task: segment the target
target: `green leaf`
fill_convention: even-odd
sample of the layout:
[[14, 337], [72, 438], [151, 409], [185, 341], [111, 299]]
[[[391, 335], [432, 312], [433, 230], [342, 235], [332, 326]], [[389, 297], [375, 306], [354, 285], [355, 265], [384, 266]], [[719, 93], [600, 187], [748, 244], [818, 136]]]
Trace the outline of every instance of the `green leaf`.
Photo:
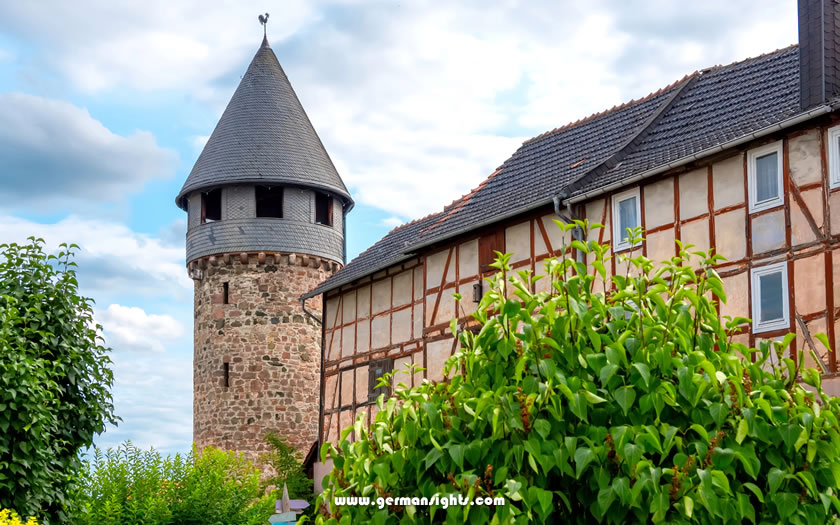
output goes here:
[[448, 452], [453, 461], [458, 467], [459, 469], [463, 470], [464, 466], [464, 444], [453, 444], [448, 446]]
[[739, 420], [736, 437], [736, 443], [741, 444], [745, 438], [748, 432], [748, 424], [746, 419], [744, 418]]
[[644, 382], [646, 388], [649, 388], [650, 384], [650, 373], [649, 368], [646, 364], [642, 363], [634, 363], [633, 365], [639, 372]]
[[575, 477], [579, 480], [584, 469], [595, 459], [595, 456], [591, 449], [584, 447], [580, 447], [575, 451], [574, 458], [576, 469]]
[[616, 401], [622, 409], [626, 416], [629, 410], [632, 405], [636, 395], [632, 386], [624, 386], [615, 390], [614, 394], [613, 394]]

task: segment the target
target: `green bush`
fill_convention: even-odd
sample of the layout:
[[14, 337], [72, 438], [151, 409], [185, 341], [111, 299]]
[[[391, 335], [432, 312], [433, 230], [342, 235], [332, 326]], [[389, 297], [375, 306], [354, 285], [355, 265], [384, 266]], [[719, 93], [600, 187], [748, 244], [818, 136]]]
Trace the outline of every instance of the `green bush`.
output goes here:
[[302, 455], [293, 447], [289, 445], [277, 434], [269, 433], [265, 439], [272, 449], [265, 459], [275, 472], [274, 476], [266, 480], [265, 485], [275, 487], [281, 492], [285, 483], [290, 499], [302, 499], [312, 503], [313, 497], [313, 482], [305, 473], [302, 466]]
[[47, 523], [69, 522], [67, 497], [80, 468], [79, 451], [91, 446], [95, 435], [104, 431], [106, 423], [116, 423], [110, 391], [113, 381], [108, 350], [100, 343], [92, 313], [92, 300], [79, 296], [72, 257], [73, 246], [63, 245], [59, 255], [47, 255], [43, 249], [43, 241], [30, 238], [30, 245], [0, 244], [0, 507], [14, 508], [22, 514], [43, 517]]
[[[475, 313], [478, 329], [460, 331], [461, 350], [446, 363], [447, 379], [396, 392], [390, 399], [379, 398], [376, 418], [369, 431], [361, 419], [343, 432], [339, 448], [324, 444], [322, 458], [333, 457], [334, 468], [318, 501], [320, 523], [464, 523], [590, 523], [664, 522], [681, 523], [837, 523], [840, 480], [839, 401], [822, 393], [818, 371], [802, 370], [788, 357], [773, 367], [769, 352], [784, 352], [794, 337], [757, 350], [732, 342], [732, 335], [747, 319], [720, 320], [711, 297], [725, 301], [721, 280], [712, 267], [718, 258], [685, 251], [659, 268], [646, 258], [619, 256], [617, 276], [607, 279], [608, 246], [574, 240], [573, 247], [591, 257], [590, 266], [568, 259], [547, 262], [551, 293], [530, 293], [530, 274], [512, 275], [505, 255], [496, 264], [499, 272]], [[504, 497], [507, 504], [496, 506], [423, 506], [409, 500], [387, 502], [386, 497], [430, 497], [435, 494]], [[382, 498], [387, 505], [336, 506], [334, 496]], [[817, 393], [808, 392], [796, 379], [798, 373]], [[687, 263], [690, 256], [704, 270], [696, 271]], [[357, 437], [353, 443], [346, 439], [352, 429]]]
[[143, 451], [128, 443], [107, 451], [95, 450], [93, 458], [87, 462], [87, 468], [77, 502], [81, 510], [74, 522], [80, 525], [153, 525], [176, 524], [228, 525], [264, 525], [274, 510], [275, 494], [265, 495], [261, 489], [259, 471], [240, 455], [211, 448], [185, 455], [165, 456], [154, 450]]

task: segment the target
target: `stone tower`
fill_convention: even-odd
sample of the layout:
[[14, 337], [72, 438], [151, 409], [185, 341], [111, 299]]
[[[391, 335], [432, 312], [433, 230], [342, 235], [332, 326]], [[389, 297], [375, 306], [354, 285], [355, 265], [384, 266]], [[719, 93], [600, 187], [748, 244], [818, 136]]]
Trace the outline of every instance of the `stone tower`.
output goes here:
[[336, 271], [344, 261], [344, 218], [354, 203], [313, 127], [267, 40], [264, 39], [177, 197], [176, 204], [188, 213], [186, 256], [188, 271], [194, 282], [194, 441], [199, 448], [211, 446], [240, 451], [254, 459], [267, 449], [263, 436], [275, 431], [305, 455], [318, 437], [321, 344], [319, 323], [311, 316], [320, 317], [319, 299], [303, 304], [299, 297]]

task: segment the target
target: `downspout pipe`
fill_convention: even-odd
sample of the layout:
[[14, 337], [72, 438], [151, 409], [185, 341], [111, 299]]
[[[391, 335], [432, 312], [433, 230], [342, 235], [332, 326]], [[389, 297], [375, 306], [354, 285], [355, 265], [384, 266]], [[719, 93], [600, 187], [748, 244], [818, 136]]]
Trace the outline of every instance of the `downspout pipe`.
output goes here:
[[[572, 224], [574, 216], [571, 203], [566, 203], [566, 214], [565, 216], [561, 210], [561, 203], [567, 196], [566, 192], [557, 196], [553, 197], [552, 201], [553, 201], [555, 216], [556, 215], [567, 224]], [[572, 231], [572, 235], [575, 240], [582, 240], [583, 235], [580, 227], [576, 226]], [[576, 262], [583, 262], [583, 253], [577, 250], [576, 251]]]
[[313, 320], [320, 325], [322, 324], [322, 320], [306, 309], [306, 298], [302, 298], [300, 299], [301, 303], [301, 307], [304, 313]]

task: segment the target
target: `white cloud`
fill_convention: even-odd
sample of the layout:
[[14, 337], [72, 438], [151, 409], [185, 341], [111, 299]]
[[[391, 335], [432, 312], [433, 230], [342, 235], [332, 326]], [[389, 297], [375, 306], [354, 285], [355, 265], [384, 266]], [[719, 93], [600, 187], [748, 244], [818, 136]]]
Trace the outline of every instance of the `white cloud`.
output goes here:
[[168, 243], [147, 234], [138, 233], [119, 223], [83, 219], [75, 216], [69, 216], [55, 223], [45, 224], [9, 216], [0, 216], [0, 242], [25, 242], [29, 235], [45, 239], [47, 249], [53, 251], [63, 242], [76, 244], [81, 246], [76, 258], [80, 282], [83, 292], [101, 301], [105, 298], [115, 298], [123, 295], [176, 298], [185, 301], [192, 296], [192, 282], [187, 276], [184, 264], [184, 248], [182, 243]]
[[161, 353], [166, 351], [167, 344], [181, 337], [184, 333], [184, 328], [178, 321], [169, 315], [147, 314], [142, 308], [125, 306], [118, 304], [111, 304], [107, 309], [96, 312], [96, 320], [102, 325], [105, 339], [108, 345], [117, 351], [154, 352]]
[[0, 94], [0, 175], [0, 193], [6, 208], [25, 207], [42, 211], [59, 203], [89, 206], [93, 203], [103, 203], [123, 199], [126, 194], [138, 191], [151, 179], [173, 176], [177, 157], [175, 153], [158, 146], [153, 135], [145, 130], [126, 137], [114, 134], [85, 110], [66, 102], [17, 93]]
[[404, 221], [398, 217], [392, 217], [394, 216], [382, 219], [382, 224], [391, 228], [394, 228], [404, 223]]
[[200, 152], [204, 147], [209, 139], [209, 135], [199, 135], [191, 138], [191, 143], [196, 152]]

